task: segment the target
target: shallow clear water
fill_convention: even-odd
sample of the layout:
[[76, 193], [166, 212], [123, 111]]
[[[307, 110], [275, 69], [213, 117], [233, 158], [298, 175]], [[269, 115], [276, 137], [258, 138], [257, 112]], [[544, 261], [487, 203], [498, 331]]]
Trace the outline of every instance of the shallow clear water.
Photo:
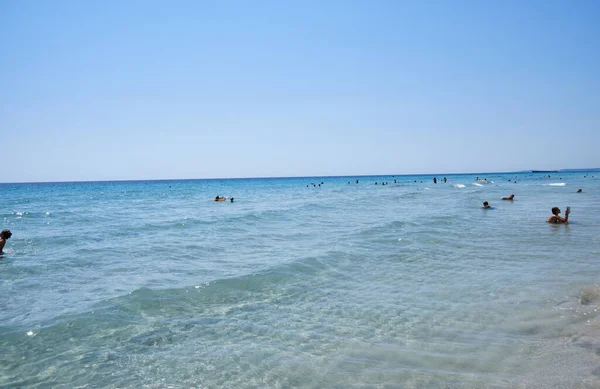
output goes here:
[[[598, 264], [600, 251], [600, 173], [550, 173], [551, 179], [539, 174], [486, 175], [490, 183], [476, 185], [474, 175], [448, 175], [448, 182], [433, 184], [431, 176], [404, 176], [131, 182], [2, 184], [1, 226], [14, 232], [0, 260], [0, 387], [65, 388], [443, 388], [600, 387], [600, 340]], [[548, 225], [545, 221], [552, 206], [573, 208], [570, 225]], [[216, 195], [235, 196], [234, 204], [211, 202]], [[512, 192], [517, 196], [513, 202], [499, 200]], [[482, 210], [481, 203], [487, 199], [495, 209]]]

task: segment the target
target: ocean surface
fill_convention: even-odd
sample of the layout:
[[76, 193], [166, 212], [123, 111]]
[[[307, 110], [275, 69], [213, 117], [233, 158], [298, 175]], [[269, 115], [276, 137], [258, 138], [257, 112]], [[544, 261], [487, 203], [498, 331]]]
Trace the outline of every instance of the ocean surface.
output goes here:
[[[395, 176], [17, 184], [0, 184], [0, 228], [14, 232], [0, 257], [0, 388], [525, 388], [600, 388], [600, 172], [578, 173], [478, 174], [489, 183], [476, 183], [476, 175], [450, 175], [434, 184], [431, 176]], [[552, 206], [573, 208], [569, 225], [547, 225]], [[212, 201], [216, 195], [236, 198], [234, 203]], [[488, 201], [494, 209], [482, 210], [482, 201]], [[515, 193], [515, 201], [504, 201], [500, 198]]]

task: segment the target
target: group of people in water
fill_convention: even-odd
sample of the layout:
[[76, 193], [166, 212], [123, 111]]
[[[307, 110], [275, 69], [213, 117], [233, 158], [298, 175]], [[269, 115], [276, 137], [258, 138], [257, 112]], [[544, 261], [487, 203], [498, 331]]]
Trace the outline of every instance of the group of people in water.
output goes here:
[[[568, 207], [565, 213], [565, 217], [560, 217], [561, 210], [557, 207], [553, 207], [551, 211], [552, 211], [552, 215], [548, 218], [547, 223], [568, 223], [568, 220], [570, 212], [570, 207]], [[513, 201], [515, 197], [515, 194], [510, 194], [512, 195], [502, 197], [502, 200], [507, 201]], [[486, 183], [490, 182], [486, 178], [482, 178], [476, 177], [476, 182]], [[483, 209], [488, 209], [493, 208], [489, 205], [488, 201], [483, 201]], [[433, 179], [433, 183], [436, 184], [438, 180], [436, 176]], [[445, 177], [439, 181], [447, 182], [447, 178]], [[385, 180], [381, 185], [390, 185]], [[576, 193], [583, 193], [582, 189], [578, 189]], [[222, 198], [224, 200], [217, 200], [218, 196], [214, 201], [226, 201]], [[357, 179], [355, 182], [357, 185], [360, 181]], [[515, 181], [509, 180], [507, 181], [517, 183], [516, 179]], [[312, 186], [316, 187], [317, 184], [311, 183]], [[321, 182], [318, 186], [320, 187], [324, 182]], [[394, 180], [394, 183], [397, 183], [397, 180]], [[375, 185], [378, 185], [378, 182], [375, 182]], [[347, 182], [350, 184], [350, 181]]]
[[[571, 212], [570, 207], [567, 207], [564, 218], [560, 216], [561, 212], [560, 207], [554, 207], [551, 209], [552, 215], [547, 220], [548, 223], [553, 223], [557, 224], [568, 223], [569, 216]], [[3, 254], [3, 249], [8, 239], [12, 237], [12, 232], [7, 229], [0, 231], [0, 254]], [[224, 196], [216, 196], [213, 201], [216, 202], [226, 202], [228, 199], [230, 203], [234, 203], [234, 197], [228, 198]], [[502, 200], [509, 201], [513, 201], [516, 195], [512, 194], [509, 196], [502, 197]], [[488, 201], [483, 201], [483, 209], [492, 209]], [[487, 179], [480, 179], [477, 176], [476, 181], [481, 182], [488, 182]], [[324, 182], [317, 184], [311, 183], [315, 188], [318, 184], [319, 188]], [[437, 183], [437, 177], [434, 177], [432, 182]], [[580, 188], [576, 193], [581, 193], [584, 191]], [[444, 177], [442, 182], [446, 183], [447, 181], [446, 177]], [[388, 185], [388, 182], [382, 182], [382, 185]], [[358, 184], [360, 180], [356, 179], [355, 183]], [[397, 183], [395, 179], [393, 183]]]
[[[547, 223], [560, 224], [567, 224], [571, 211], [569, 206], [567, 206], [564, 217], [560, 216], [561, 211], [559, 207], [554, 207], [551, 209], [552, 215], [547, 219]], [[502, 200], [509, 201], [513, 201], [515, 197], [514, 193], [509, 196], [502, 197]], [[489, 205], [488, 201], [483, 201], [483, 209], [488, 209], [493, 208]], [[582, 189], [578, 189], [576, 193], [583, 193]]]

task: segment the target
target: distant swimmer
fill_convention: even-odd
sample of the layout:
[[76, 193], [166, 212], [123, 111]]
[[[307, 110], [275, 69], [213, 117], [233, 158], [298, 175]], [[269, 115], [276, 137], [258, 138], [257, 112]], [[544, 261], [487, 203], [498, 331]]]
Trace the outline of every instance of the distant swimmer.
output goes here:
[[434, 184], [438, 183], [437, 182], [437, 178], [435, 176], [433, 179]]
[[510, 200], [510, 201], [514, 200], [515, 195], [513, 194], [509, 195], [511, 196], [506, 197], [502, 197], [502, 200]]
[[216, 196], [214, 200], [215, 202], [219, 202], [226, 201], [226, 197], [220, 196]]
[[234, 197], [231, 197], [230, 200], [231, 203], [235, 202], [234, 201]]
[[4, 252], [2, 251], [6, 243], [6, 240], [10, 238], [12, 236], [12, 232], [9, 230], [6, 229], [0, 232], [0, 254]]
[[483, 208], [486, 209], [490, 209], [491, 207], [487, 201], [486, 201], [484, 202], [483, 203]]
[[552, 213], [553, 215], [548, 218], [547, 222], [550, 223], [555, 223], [559, 224], [564, 223], [568, 223], [568, 219], [570, 214], [570, 207], [567, 207], [564, 218], [559, 216], [561, 212], [559, 208], [557, 207], [553, 207], [552, 209]]
[[444, 183], [448, 182], [447, 181], [446, 177], [443, 178]]
[[582, 189], [578, 189], [577, 192], [578, 193], [582, 193], [583, 192]]

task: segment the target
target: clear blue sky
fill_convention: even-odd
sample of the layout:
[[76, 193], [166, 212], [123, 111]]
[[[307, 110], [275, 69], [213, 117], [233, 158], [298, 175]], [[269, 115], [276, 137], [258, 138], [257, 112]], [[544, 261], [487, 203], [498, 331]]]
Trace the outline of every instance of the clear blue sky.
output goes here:
[[0, 0], [0, 110], [1, 182], [279, 176], [475, 172], [600, 167], [600, 1], [306, 1], [60, 1]]

